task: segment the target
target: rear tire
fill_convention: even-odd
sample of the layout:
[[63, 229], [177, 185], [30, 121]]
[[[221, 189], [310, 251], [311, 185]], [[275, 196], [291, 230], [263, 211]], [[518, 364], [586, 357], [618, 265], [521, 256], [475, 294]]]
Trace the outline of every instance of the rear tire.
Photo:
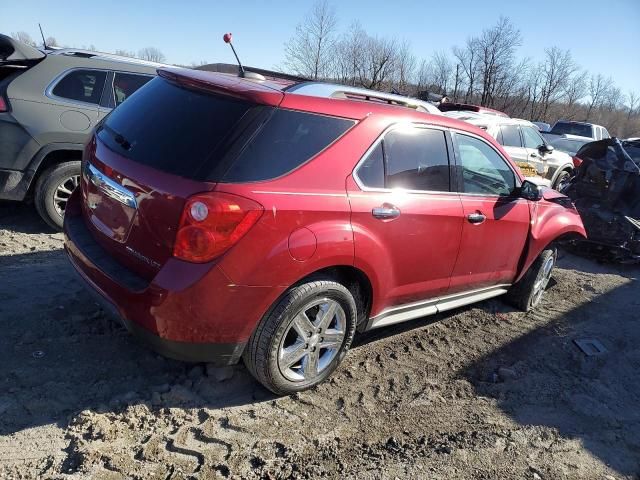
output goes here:
[[53, 165], [40, 174], [35, 187], [35, 205], [39, 214], [48, 225], [57, 230], [62, 230], [63, 222], [64, 211], [66, 207], [66, 200], [69, 198], [74, 187], [78, 185], [81, 167], [81, 161], [69, 161]]
[[279, 395], [286, 395], [311, 388], [323, 382], [333, 373], [348, 351], [354, 336], [357, 319], [357, 310], [355, 301], [349, 290], [339, 283], [328, 280], [319, 280], [292, 287], [264, 317], [251, 337], [243, 354], [244, 363], [253, 376], [268, 389]]
[[539, 305], [550, 278], [557, 259], [557, 252], [555, 248], [548, 248], [543, 251], [533, 263], [523, 277], [515, 284], [510, 289], [506, 295], [507, 301], [517, 308], [527, 313]]

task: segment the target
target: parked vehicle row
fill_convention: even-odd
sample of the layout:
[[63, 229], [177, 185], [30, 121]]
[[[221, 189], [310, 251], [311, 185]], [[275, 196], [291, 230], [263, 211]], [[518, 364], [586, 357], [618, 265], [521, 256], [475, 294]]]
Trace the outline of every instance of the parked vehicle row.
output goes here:
[[577, 212], [562, 194], [527, 181], [499, 143], [487, 131], [429, 110], [397, 96], [329, 84], [261, 81], [217, 73], [163, 68], [155, 78], [100, 123], [85, 150], [80, 185], [68, 201], [65, 218], [65, 248], [72, 264], [90, 290], [135, 333], [168, 357], [230, 365], [242, 359], [252, 374], [270, 390], [283, 395], [309, 388], [327, 379], [346, 355], [356, 333], [425, 316], [504, 294], [517, 307], [527, 311], [538, 306], [556, 261], [555, 243], [586, 234]]
[[79, 181], [82, 150], [96, 124], [107, 114], [155, 76], [159, 64], [118, 56], [74, 49], [62, 49], [51, 51], [42, 51], [21, 43], [5, 35], [0, 35], [0, 200], [33, 200], [40, 215], [52, 228], [61, 228], [68, 198]]

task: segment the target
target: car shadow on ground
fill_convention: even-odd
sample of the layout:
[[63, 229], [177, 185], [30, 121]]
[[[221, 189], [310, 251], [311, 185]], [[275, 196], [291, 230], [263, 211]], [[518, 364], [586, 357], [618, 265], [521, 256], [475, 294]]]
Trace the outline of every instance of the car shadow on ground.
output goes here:
[[52, 234], [57, 232], [47, 225], [45, 221], [39, 216], [34, 205], [20, 202], [0, 201], [0, 228], [4, 228], [17, 233], [36, 234], [41, 233]]
[[[274, 400], [274, 396], [255, 381], [241, 365], [233, 368], [231, 378], [218, 379], [220, 372], [200, 364], [190, 364], [169, 360], [155, 354], [132, 338], [124, 328], [105, 315], [78, 281], [61, 251], [15, 255], [0, 262], [0, 328], [3, 334], [0, 338], [0, 435], [8, 435], [35, 426], [53, 424], [65, 429], [77, 414], [86, 409], [108, 413], [122, 412], [130, 405], [144, 404], [155, 410], [174, 407], [221, 408]], [[561, 436], [580, 439], [586, 448], [605, 463], [623, 474], [637, 472], [640, 455], [640, 353], [640, 325], [629, 311], [640, 306], [637, 284], [630, 282], [526, 334], [477, 360], [458, 373], [473, 385], [478, 395], [497, 399], [500, 407], [519, 424], [546, 426], [557, 430]], [[358, 336], [354, 349], [426, 324], [421, 320], [374, 331]], [[601, 356], [587, 357], [573, 343], [574, 338], [598, 338], [609, 351]], [[478, 305], [484, 310], [498, 314], [514, 312], [498, 299]], [[514, 370], [514, 376], [504, 381], [496, 381], [495, 372], [505, 365]], [[456, 311], [429, 318], [427, 324], [441, 321], [456, 315]]]
[[[621, 474], [631, 476], [640, 475], [640, 351], [640, 320], [632, 312], [637, 311], [640, 304], [640, 288], [634, 280], [588, 302], [495, 350], [474, 362], [459, 373], [473, 385], [478, 395], [495, 399], [502, 410], [520, 425], [550, 427], [561, 437], [575, 439], [604, 463]], [[573, 342], [580, 339], [595, 339], [605, 347], [606, 352], [588, 356]], [[553, 439], [544, 447], [548, 452], [569, 456], [571, 452], [554, 452]], [[543, 478], [557, 478], [559, 472], [542, 472]], [[529, 313], [529, 315], [544, 315], [544, 311]]]

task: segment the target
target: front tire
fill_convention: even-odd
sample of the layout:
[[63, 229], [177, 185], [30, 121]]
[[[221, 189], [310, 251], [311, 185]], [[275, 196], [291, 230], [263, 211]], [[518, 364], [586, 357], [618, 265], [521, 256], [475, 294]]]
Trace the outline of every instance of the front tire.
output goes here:
[[563, 170], [563, 171], [559, 173], [553, 186], [554, 189], [560, 192], [565, 188], [569, 181], [571, 177], [571, 173], [567, 170]]
[[311, 388], [323, 382], [333, 373], [348, 351], [354, 336], [357, 318], [357, 310], [355, 301], [350, 291], [339, 283], [328, 280], [319, 280], [292, 287], [264, 317], [251, 337], [243, 355], [244, 363], [253, 376], [268, 389], [279, 395], [286, 395]]
[[519, 281], [511, 287], [506, 296], [509, 303], [523, 311], [528, 312], [537, 307], [540, 303], [545, 290], [549, 282], [557, 257], [557, 252], [555, 248], [546, 248], [538, 257]]
[[35, 205], [39, 214], [49, 226], [57, 230], [61, 230], [63, 225], [63, 220], [66, 204], [73, 190], [79, 183], [81, 165], [81, 161], [69, 161], [54, 165], [43, 172], [39, 177], [35, 187]]

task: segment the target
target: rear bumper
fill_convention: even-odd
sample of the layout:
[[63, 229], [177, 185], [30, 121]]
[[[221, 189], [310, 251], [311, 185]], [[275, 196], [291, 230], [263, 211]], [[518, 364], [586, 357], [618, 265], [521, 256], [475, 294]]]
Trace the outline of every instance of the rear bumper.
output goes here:
[[225, 365], [237, 363], [252, 332], [279, 292], [269, 287], [234, 286], [216, 265], [210, 264], [201, 265], [170, 259], [151, 281], [146, 281], [118, 264], [94, 240], [79, 211], [79, 196], [76, 191], [68, 203], [64, 224], [65, 250], [72, 265], [85, 284], [107, 311], [122, 321], [129, 331], [147, 343], [155, 350], [168, 357], [186, 361], [202, 361]]

